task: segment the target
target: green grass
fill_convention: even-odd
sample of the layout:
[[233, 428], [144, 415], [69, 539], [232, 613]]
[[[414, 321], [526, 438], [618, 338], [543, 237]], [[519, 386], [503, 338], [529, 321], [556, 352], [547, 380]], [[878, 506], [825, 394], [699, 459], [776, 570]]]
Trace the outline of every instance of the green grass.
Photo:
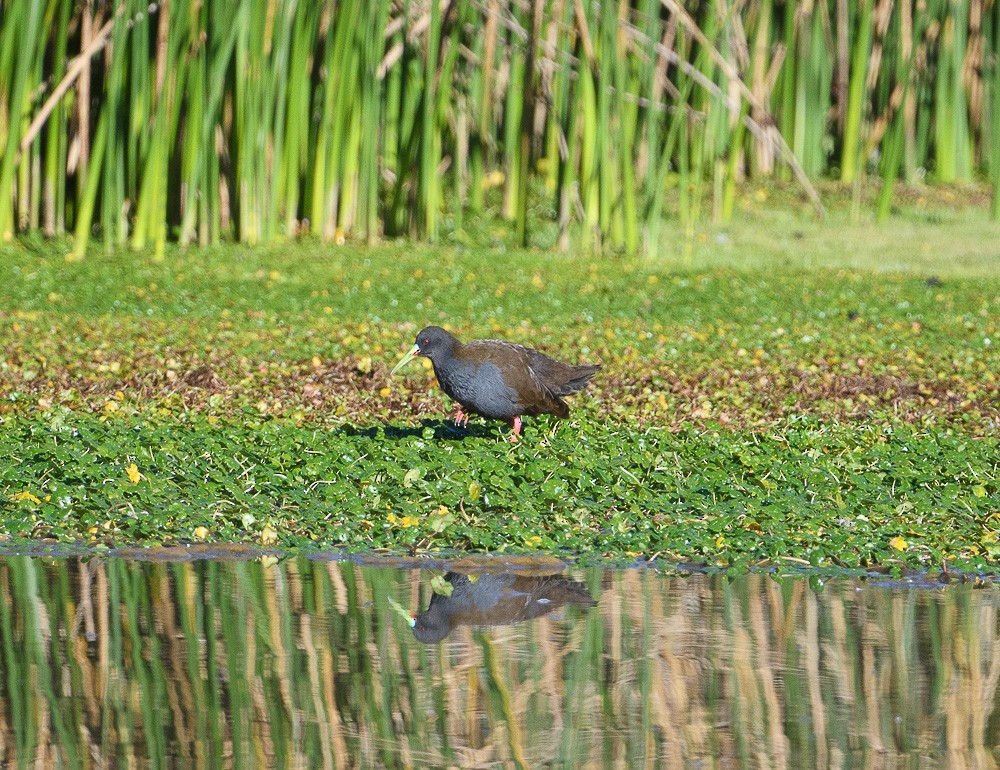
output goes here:
[[[385, 245], [366, 249], [304, 242], [279, 249], [218, 248], [193, 254], [169, 249], [161, 262], [138, 252], [67, 261], [61, 245], [28, 240], [0, 250], [0, 524], [7, 537], [123, 544], [211, 539], [280, 544], [292, 548], [523, 550], [691, 561], [736, 569], [782, 561], [828, 567], [955, 565], [991, 573], [1000, 550], [1000, 383], [1000, 243], [981, 211], [949, 209], [926, 215], [919, 207], [877, 230], [833, 217], [823, 225], [783, 212], [751, 193], [739, 204], [746, 213], [730, 226], [681, 235], [662, 261], [586, 260], [492, 247]], [[570, 420], [529, 419], [522, 443], [509, 445], [504, 425], [475, 419], [464, 432], [446, 421], [451, 408], [426, 371], [414, 366], [390, 382], [386, 372], [428, 322], [448, 324], [462, 338], [497, 336], [524, 342], [569, 360], [604, 364], [590, 391], [573, 398]]]

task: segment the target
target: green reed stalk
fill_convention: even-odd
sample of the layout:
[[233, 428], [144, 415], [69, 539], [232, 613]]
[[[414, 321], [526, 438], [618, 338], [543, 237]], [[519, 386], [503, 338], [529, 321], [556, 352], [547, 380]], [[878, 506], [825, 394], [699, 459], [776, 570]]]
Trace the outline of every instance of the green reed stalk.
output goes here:
[[[63, 129], [66, 112], [64, 100], [59, 100], [47, 124], [45, 134], [44, 167], [42, 183], [43, 187], [43, 232], [49, 236], [59, 235], [65, 232], [66, 184], [65, 172], [67, 148], [66, 133]], [[55, 48], [52, 69], [52, 73], [63, 73], [66, 67], [68, 44], [68, 28], [73, 5], [71, 0], [64, 0], [60, 5], [52, 43]]]
[[575, 160], [578, 134], [574, 129], [576, 119], [572, 112], [575, 90], [573, 85], [574, 39], [568, 32], [572, 29], [574, 9], [572, 0], [557, 0], [561, 3], [559, 17], [549, 25], [549, 39], [553, 60], [552, 98], [547, 120], [546, 159], [547, 188], [554, 196], [554, 206], [559, 224], [558, 248], [565, 253], [570, 247], [569, 227], [572, 220], [571, 206], [576, 192]]
[[540, 55], [542, 65], [551, 71], [550, 90], [550, 102], [545, 122], [543, 155], [545, 192], [551, 196], [557, 192], [559, 177], [560, 149], [561, 145], [559, 130], [564, 118], [564, 113], [567, 108], [566, 99], [567, 87], [566, 68], [560, 65], [564, 52], [563, 48], [567, 30], [566, 9], [571, 4], [563, 0], [555, 0], [551, 9], [552, 17], [546, 26], [545, 45]]
[[[307, 4], [301, 10], [291, 3], [276, 2], [274, 13], [276, 29], [268, 43], [271, 54], [268, 64], [268, 91], [263, 122], [271, 138], [268, 153], [269, 162], [266, 171], [266, 241], [294, 235], [296, 228], [299, 172], [296, 161], [297, 124], [304, 116], [300, 113], [292, 114], [292, 107], [301, 107], [301, 102], [293, 102], [295, 93], [301, 93], [304, 73], [291, 67], [293, 61], [301, 67], [306, 63], [306, 55], [295, 56], [303, 17], [310, 10]], [[288, 224], [290, 219], [291, 227], [279, 227]], [[289, 195], [289, 184], [294, 188]]]
[[[204, 144], [206, 140], [204, 130], [209, 111], [208, 101], [212, 83], [208, 80], [209, 58], [207, 39], [190, 47], [193, 55], [190, 65], [186, 100], [187, 114], [182, 133], [180, 184], [181, 208], [181, 222], [178, 240], [182, 247], [191, 243], [196, 236], [196, 226], [200, 216], [204, 214], [201, 184], [202, 164], [206, 157]], [[204, 15], [208, 10], [203, 6], [192, 9], [190, 37], [197, 39], [197, 31], [205, 26]]]
[[601, 2], [597, 19], [597, 44], [596, 112], [595, 161], [600, 233], [602, 247], [615, 246], [621, 242], [621, 237], [614, 238], [612, 224], [612, 212], [616, 197], [615, 170], [621, 161], [611, 140], [611, 115], [613, 99], [613, 70], [618, 59], [616, 41], [617, 26], [614, 2]]
[[815, 177], [827, 171], [826, 153], [823, 144], [828, 134], [827, 117], [830, 113], [834, 62], [829, 53], [833, 46], [828, 34], [830, 26], [829, 7], [826, 3], [807, 4], [803, 12], [802, 30], [795, 40], [795, 59], [794, 96], [789, 108], [792, 113], [792, 129], [788, 134], [792, 139], [792, 148], [806, 173]]
[[[460, 37], [461, 27], [452, 23], [447, 39], [441, 41], [440, 68], [437, 75], [441, 83], [452, 84], [456, 82], [456, 72], [461, 51]], [[437, 89], [435, 109], [435, 133], [438, 143], [438, 158], [443, 157], [446, 138], [445, 133], [449, 126], [452, 111], [453, 89], [441, 87]], [[447, 138], [453, 176], [457, 179], [460, 170], [455, 160], [453, 133], [449, 133]], [[439, 188], [439, 218], [444, 205], [444, 178], [440, 178]], [[458, 190], [457, 180], [453, 185], [453, 190]], [[457, 208], [461, 208], [462, 202], [456, 201]]]
[[992, 13], [987, 14], [984, 25], [984, 39], [990, 43], [992, 56], [988, 58], [988, 68], [986, 73], [989, 97], [986, 101], [988, 117], [985, 126], [984, 144], [988, 151], [988, 166], [990, 178], [993, 185], [992, 217], [995, 222], [1000, 222], [1000, 3], [992, 5]]
[[[129, 222], [126, 212], [126, 199], [129, 194], [126, 170], [127, 163], [126, 154], [128, 123], [119, 117], [130, 113], [124, 106], [127, 102], [126, 88], [129, 75], [129, 47], [135, 40], [125, 20], [136, 10], [137, 2], [129, 2], [116, 22], [111, 37], [110, 60], [106, 60], [105, 101], [102, 109], [106, 116], [105, 144], [100, 154], [101, 162], [96, 163], [92, 156], [90, 172], [101, 175], [100, 212], [95, 212], [100, 218], [105, 250], [110, 251], [114, 246], [127, 244]], [[86, 235], [83, 242], [79, 247], [86, 248]], [[92, 222], [87, 221], [88, 233]]]
[[852, 27], [855, 36], [851, 48], [851, 66], [846, 117], [841, 155], [841, 180], [849, 183], [854, 181], [859, 172], [862, 161], [860, 154], [866, 99], [865, 85], [868, 73], [868, 64], [872, 38], [872, 16], [874, 0], [859, 0]]
[[737, 182], [740, 172], [740, 163], [744, 153], [744, 149], [746, 133], [746, 119], [749, 114], [749, 106], [745, 101], [741, 101], [740, 108], [737, 113], [737, 118], [730, 134], [730, 145], [726, 161], [728, 166], [722, 195], [721, 210], [721, 221], [726, 222], [731, 221], [735, 208]]
[[[635, 167], [635, 146], [639, 133], [639, 107], [640, 80], [636, 74], [626, 73], [624, 65], [619, 67], [622, 94], [626, 94], [631, 98], [623, 98], [621, 116], [622, 154], [624, 161], [621, 168], [622, 176], [622, 216], [624, 232], [624, 247], [626, 255], [633, 256], [638, 253], [640, 245], [640, 224], [638, 194]], [[627, 92], [624, 82], [627, 74], [628, 80]]]
[[534, 121], [536, 101], [536, 64], [541, 37], [544, 4], [543, 0], [533, 0], [529, 28], [523, 90], [524, 104], [521, 111], [517, 161], [518, 171], [516, 215], [515, 225], [518, 242], [525, 248], [528, 244], [528, 182], [531, 171], [531, 149], [534, 130]]
[[14, 185], [20, 135], [27, 111], [28, 97], [34, 84], [29, 81], [36, 51], [42, 42], [42, 23], [45, 7], [41, 0], [26, 0], [7, 7], [4, 11], [4, 24], [2, 36], [3, 49], [9, 53], [1, 60], [0, 83], [3, 87], [0, 96], [7, 96], [7, 113], [0, 121], [0, 130], [7, 130], [3, 143], [4, 150], [0, 166], [0, 243], [13, 237], [16, 227], [13, 208], [8, 196]]
[[[684, 106], [674, 116], [674, 128], [678, 131], [677, 157], [676, 161], [678, 192], [678, 217], [682, 225], [689, 226], [691, 213], [690, 196], [691, 187], [690, 170], [691, 135], [690, 124], [692, 119], [688, 105], [694, 82], [686, 72], [679, 72], [677, 78], [678, 84], [685, 92], [685, 99], [680, 103]], [[689, 42], [685, 31], [679, 30], [677, 41], [677, 51], [684, 58]]]
[[910, 32], [901, 19], [896, 19], [897, 29], [890, 32], [890, 37], [904, 42], [894, 54], [892, 64], [895, 70], [894, 87], [902, 90], [897, 94], [892, 92], [886, 100], [885, 111], [893, 113], [891, 121], [882, 140], [883, 154], [880, 169], [883, 181], [876, 207], [876, 217], [878, 221], [884, 221], [890, 216], [894, 189], [904, 161], [907, 145], [907, 124], [908, 118], [905, 107], [910, 93], [914, 62], [914, 51], [912, 41], [904, 40], [904, 36]]
[[[40, 139], [36, 136], [23, 151], [17, 166], [15, 227], [19, 230], [38, 229], [38, 206], [39, 196], [37, 195], [39, 166], [38, 159]], [[45, 34], [40, 39], [40, 45], [33, 49], [27, 79], [29, 83], [41, 83], [44, 77], [43, 66], [43, 59], [45, 52]], [[32, 104], [35, 100], [33, 95], [29, 95], [22, 120], [22, 126], [28, 126], [32, 109]], [[47, 12], [45, 18], [46, 28], [52, 23]]]
[[384, 104], [383, 83], [377, 73], [385, 52], [384, 33], [389, 11], [389, 3], [379, 2], [370, 5], [362, 43], [362, 71], [361, 98], [362, 134], [365, 139], [361, 144], [359, 161], [360, 187], [360, 220], [362, 235], [370, 244], [378, 237], [379, 196], [380, 184], [379, 150], [385, 141], [384, 137], [380, 137]]
[[[777, 79], [774, 106], [779, 127], [783, 136], [787, 137], [794, 152], [801, 158], [800, 146], [797, 142], [795, 102], [798, 96], [797, 87], [802, 79], [803, 62], [800, 41], [805, 37], [799, 28], [804, 24], [798, 18], [804, 18], [813, 11], [810, 3], [796, 4], [795, 12], [781, 13], [779, 22], [783, 33], [781, 38], [784, 57]], [[783, 178], [787, 177], [788, 167], [782, 167], [781, 172]], [[775, 30], [775, 39], [778, 39], [779, 30]]]
[[430, 1], [430, 20], [427, 36], [424, 66], [420, 153], [420, 207], [422, 211], [423, 234], [431, 242], [437, 241], [439, 234], [439, 213], [441, 201], [441, 188], [438, 172], [442, 154], [441, 135], [437, 124], [438, 112], [438, 89], [445, 86], [437, 83], [437, 68], [440, 55], [442, 23], [440, 4], [435, 0]]
[[217, 242], [219, 237], [219, 156], [215, 146], [215, 130], [219, 120], [228, 70], [231, 66], [237, 31], [236, 25], [213, 24], [210, 6], [202, 5], [199, 27], [210, 30], [202, 44], [195, 47], [197, 54], [191, 66], [189, 106], [190, 110], [184, 137], [185, 154], [182, 174], [184, 181], [181, 228], [179, 238], [182, 245], [187, 245], [197, 236], [202, 245]]
[[[715, 144], [728, 117], [728, 109], [711, 93], [704, 89], [698, 89], [692, 102], [693, 114], [691, 143], [691, 155], [693, 170], [690, 176], [692, 192], [691, 200], [692, 212], [689, 222], [693, 223], [701, 219], [701, 212], [704, 195], [704, 182], [714, 174], [716, 157], [720, 157], [726, 148]], [[708, 51], [703, 48], [697, 52], [694, 64], [705, 83], [726, 83], [723, 74], [719, 72]], [[714, 45], [720, 36], [717, 13], [706, 13], [700, 28], [707, 40]], [[723, 35], [721, 44], [716, 46], [724, 56], [728, 50], [728, 36]], [[714, 207], [721, 209], [721, 200]]]
[[[768, 77], [773, 55], [772, 32], [775, 17], [773, 0], [760, 0], [756, 5], [756, 21], [753, 27], [747, 31], [747, 43], [749, 60], [749, 86], [756, 99], [751, 108], [751, 115], [759, 123], [763, 121], [766, 115], [765, 110], [770, 100]], [[757, 138], [752, 144], [750, 160], [752, 172], [756, 175], [768, 176], [774, 172], [774, 148], [767, 142]]]
[[608, 162], [617, 166], [611, 168], [612, 189], [609, 193], [612, 197], [611, 237], [616, 248], [623, 249], [627, 255], [636, 255], [639, 245], [639, 224], [635, 170], [635, 152], [639, 119], [639, 79], [632, 62], [633, 52], [629, 50], [629, 41], [621, 32], [630, 22], [628, 5], [610, 4], [605, 23], [607, 29], [605, 37], [613, 56], [610, 83], [612, 90], [610, 96], [614, 130], [620, 138], [613, 151], [607, 153]]
[[944, 13], [935, 82], [935, 170], [939, 181], [946, 182], [971, 179], [972, 154], [967, 112], [967, 95], [964, 78], [964, 70], [967, 53], [969, 10], [968, 0], [949, 0], [942, 9]]
[[90, 235], [101, 177], [96, 171], [101, 165], [106, 147], [109, 117], [106, 112], [102, 111], [97, 123], [90, 162], [91, 173], [87, 175], [86, 184], [82, 196], [78, 203], [73, 244], [70, 256], [74, 259], [82, 259], [86, 253]]
[[664, 34], [659, 19], [659, 3], [655, 0], [642, 0], [640, 8], [641, 27], [647, 56], [641, 59], [642, 93], [646, 103], [643, 113], [644, 130], [641, 140], [646, 159], [641, 210], [644, 229], [644, 250], [648, 256], [655, 257], [658, 252], [659, 232], [662, 219], [662, 202], [667, 172], [670, 166], [669, 155], [662, 152], [665, 142], [668, 105], [664, 92], [667, 66], [666, 47], [661, 38]]
[[599, 127], [596, 87], [593, 76], [589, 69], [583, 68], [578, 74], [579, 81], [578, 88], [579, 112], [581, 116], [580, 127], [581, 136], [579, 170], [578, 175], [581, 199], [583, 207], [583, 226], [582, 241], [585, 249], [599, 249], [600, 207], [598, 171], [599, 167], [597, 158]]
[[338, 13], [331, 19], [326, 48], [326, 62], [327, 78], [322, 107], [320, 111], [320, 133], [317, 143], [313, 180], [312, 230], [328, 240], [337, 237], [338, 209], [341, 204], [342, 187], [345, 183], [343, 169], [346, 140], [345, 136], [349, 128], [359, 73], [359, 64], [353, 38], [353, 29], [348, 19], [356, 18], [360, 11], [356, 0], [345, 0]]
[[288, 237], [294, 236], [298, 228], [302, 176], [306, 169], [306, 149], [310, 140], [310, 97], [311, 83], [310, 60], [320, 20], [321, 9], [310, 3], [298, 9], [293, 20], [288, 58], [286, 94], [287, 105], [284, 114], [284, 140], [279, 168], [281, 177], [280, 204], [283, 216], [283, 234]]
[[421, 119], [424, 98], [423, 81], [424, 68], [413, 48], [408, 45], [404, 48], [400, 80], [396, 152], [395, 179], [392, 198], [389, 204], [390, 216], [386, 218], [392, 233], [416, 232], [419, 209], [418, 199], [420, 179], [418, 170], [421, 162]]
[[[522, 116], [525, 111], [530, 112], [526, 105], [523, 91], [530, 76], [527, 66], [527, 58], [521, 46], [509, 46], [513, 49], [510, 53], [509, 62], [509, 83], [518, 85], [508, 87], [504, 104], [504, 114], [502, 131], [503, 165], [505, 172], [505, 181], [502, 213], [505, 219], [516, 223], [518, 215], [518, 191], [521, 186], [521, 175], [529, 173], [527, 168], [522, 169], [520, 163], [520, 139], [522, 128]], [[514, 18], [520, 26], [524, 24], [523, 13]]]
[[157, 255], [162, 257], [167, 239], [172, 152], [181, 116], [182, 99], [187, 82], [188, 57], [183, 54], [190, 7], [181, 2], [161, 7], [157, 25], [157, 42], [154, 68], [147, 83], [153, 97], [149, 100], [152, 126], [146, 155], [142, 163], [135, 224], [131, 240], [133, 248], [142, 249], [151, 241]]

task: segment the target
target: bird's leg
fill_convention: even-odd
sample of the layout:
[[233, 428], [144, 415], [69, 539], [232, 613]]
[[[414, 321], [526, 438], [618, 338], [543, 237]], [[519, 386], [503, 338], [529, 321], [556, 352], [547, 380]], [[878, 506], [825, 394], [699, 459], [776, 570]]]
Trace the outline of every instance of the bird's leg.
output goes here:
[[461, 406], [459, 406], [454, 417], [454, 422], [457, 427], [466, 427], [469, 420], [469, 415], [465, 414]]
[[522, 421], [520, 416], [516, 416], [509, 422], [513, 429], [510, 438], [511, 443], [516, 443], [518, 440], [522, 426]]

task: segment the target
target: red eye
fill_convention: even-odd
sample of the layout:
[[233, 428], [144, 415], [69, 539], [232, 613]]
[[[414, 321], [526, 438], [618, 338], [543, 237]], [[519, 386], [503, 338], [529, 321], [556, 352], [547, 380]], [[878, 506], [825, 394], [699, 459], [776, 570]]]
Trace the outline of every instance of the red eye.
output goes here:
[[426, 338], [421, 341], [421, 344], [425, 345], [429, 344], [429, 339]]

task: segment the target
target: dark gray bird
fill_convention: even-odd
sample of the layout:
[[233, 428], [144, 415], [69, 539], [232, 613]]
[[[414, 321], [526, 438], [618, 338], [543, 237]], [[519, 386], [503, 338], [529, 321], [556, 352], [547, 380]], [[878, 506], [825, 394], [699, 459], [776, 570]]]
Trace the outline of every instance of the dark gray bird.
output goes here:
[[436, 326], [429, 326], [419, 332], [414, 345], [392, 370], [390, 376], [416, 356], [427, 356], [431, 361], [437, 378], [444, 392], [460, 404], [454, 419], [457, 425], [466, 425], [469, 413], [506, 421], [512, 428], [511, 441], [516, 441], [521, 431], [523, 416], [535, 416], [547, 413], [562, 418], [568, 417], [569, 407], [561, 398], [583, 389], [591, 378], [601, 367], [597, 365], [572, 365], [561, 362], [525, 346], [498, 340], [476, 340], [464, 344], [446, 330]]

